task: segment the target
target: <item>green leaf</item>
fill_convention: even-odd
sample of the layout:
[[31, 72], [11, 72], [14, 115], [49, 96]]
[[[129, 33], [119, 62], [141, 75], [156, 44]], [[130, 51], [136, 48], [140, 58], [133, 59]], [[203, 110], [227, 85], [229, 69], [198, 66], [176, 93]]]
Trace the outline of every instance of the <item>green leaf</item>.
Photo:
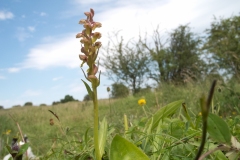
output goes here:
[[110, 160], [149, 160], [149, 159], [146, 154], [143, 153], [142, 150], [141, 150], [133, 144], [127, 140], [118, 135], [116, 135], [113, 139], [111, 146], [110, 153]]
[[[145, 132], [147, 135], [151, 135], [152, 131], [152, 129], [153, 117], [151, 117], [151, 119], [150, 124], [147, 125], [148, 127], [147, 131]], [[145, 142], [144, 140], [144, 145], [143, 149], [145, 150], [148, 142], [149, 140], [149, 136], [147, 136]], [[145, 135], [144, 134], [144, 136], [145, 136]]]
[[226, 143], [230, 144], [231, 142], [231, 134], [228, 126], [226, 122], [218, 116], [214, 114], [210, 113], [209, 112], [208, 121], [208, 132], [211, 137], [215, 140], [221, 143]]
[[[159, 123], [156, 130], [156, 134], [153, 138], [153, 146], [152, 144], [153, 149], [152, 150], [154, 154], [153, 155], [151, 158], [155, 160], [160, 155], [158, 154], [160, 153], [156, 152], [160, 150], [161, 143], [164, 143], [164, 139], [162, 142], [161, 140], [162, 136], [161, 138], [160, 136], [162, 132], [162, 128], [161, 127], [162, 123]], [[160, 135], [157, 135], [158, 134]]]
[[87, 90], [89, 95], [91, 98], [92, 100], [93, 98], [93, 93], [89, 85], [83, 80], [82, 80]]
[[99, 146], [101, 158], [104, 153], [106, 151], [104, 150], [106, 142], [107, 134], [107, 128], [108, 130], [107, 121], [105, 117], [104, 118], [102, 121], [101, 123], [100, 121], [99, 134]]
[[189, 123], [186, 124], [189, 125], [190, 122], [191, 127], [194, 128], [195, 128], [195, 127], [188, 112], [188, 108], [187, 108], [185, 103], [182, 103], [182, 107], [183, 107], [184, 114], [183, 114], [188, 121]]
[[[159, 109], [153, 116], [152, 128], [151, 128], [152, 130], [156, 128], [157, 127], [160, 120], [171, 115], [175, 113], [179, 107], [181, 107], [182, 102], [183, 104], [183, 100], [178, 100], [180, 101], [176, 101], [169, 104]], [[152, 120], [150, 119], [149, 119], [146, 126], [149, 126], [150, 125]]]
[[24, 154], [27, 150], [29, 146], [29, 145], [30, 144], [27, 143], [23, 144], [20, 148], [18, 153], [17, 156]]
[[88, 144], [88, 132], [90, 128], [88, 128], [85, 132], [84, 136], [84, 140], [86, 147]]
[[9, 153], [11, 154], [12, 151], [10, 146], [6, 144], [6, 147]]
[[100, 85], [100, 81], [101, 69], [100, 71], [98, 81], [97, 87], [98, 86]]

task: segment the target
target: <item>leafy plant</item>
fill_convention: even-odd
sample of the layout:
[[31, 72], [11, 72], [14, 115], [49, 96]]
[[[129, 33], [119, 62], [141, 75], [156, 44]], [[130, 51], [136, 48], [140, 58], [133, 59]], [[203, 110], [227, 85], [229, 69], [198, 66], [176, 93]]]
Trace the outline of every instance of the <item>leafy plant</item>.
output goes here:
[[120, 98], [127, 97], [129, 94], [129, 89], [122, 83], [114, 83], [112, 84], [111, 97], [114, 98]]
[[27, 102], [23, 105], [26, 106], [33, 106], [33, 103], [31, 102]]

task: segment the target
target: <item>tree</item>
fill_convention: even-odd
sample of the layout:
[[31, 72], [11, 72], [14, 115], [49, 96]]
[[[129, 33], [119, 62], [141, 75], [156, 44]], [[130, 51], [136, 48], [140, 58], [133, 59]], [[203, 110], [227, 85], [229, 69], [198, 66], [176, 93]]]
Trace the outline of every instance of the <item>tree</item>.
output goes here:
[[240, 16], [232, 16], [232, 17], [224, 19], [223, 18], [217, 19], [215, 18], [213, 22], [211, 24], [211, 28], [206, 30], [207, 35], [207, 39], [205, 45], [204, 43], [204, 48], [212, 57], [214, 61], [214, 63], [217, 63], [220, 69], [225, 69], [225, 70], [228, 75], [230, 74], [235, 78], [239, 80], [240, 80]]
[[149, 53], [150, 56], [151, 54], [151, 60], [153, 61], [154, 65], [155, 68], [149, 72], [149, 77], [155, 81], [159, 84], [162, 82], [168, 81], [168, 73], [167, 69], [170, 61], [169, 54], [168, 56], [166, 46], [167, 40], [165, 39], [164, 41], [164, 37], [160, 34], [159, 27], [159, 25], [153, 32], [152, 39], [154, 44], [153, 47], [149, 44], [147, 43], [147, 39], [141, 40], [141, 42], [144, 48], [146, 48]]
[[0, 109], [4, 109], [4, 107], [2, 106], [0, 106]]
[[120, 98], [125, 97], [129, 95], [129, 89], [122, 83], [114, 83], [113, 85], [112, 83], [111, 97], [114, 98]]
[[90, 96], [88, 95], [90, 94], [86, 94], [83, 99], [83, 101], [88, 101], [92, 100]]
[[126, 43], [124, 43], [124, 40], [122, 36], [119, 41], [118, 34], [119, 33], [115, 33], [116, 43], [111, 37], [108, 46], [105, 51], [107, 51], [103, 55], [103, 59], [101, 64], [106, 70], [105, 75], [110, 79], [117, 83], [123, 83], [127, 85], [132, 89], [133, 93], [137, 93], [140, 89], [150, 69], [149, 70], [150, 64], [150, 56], [146, 55], [145, 49], [141, 45], [140, 41], [136, 42], [132, 40], [130, 40]]
[[67, 95], [63, 98], [65, 99], [61, 99], [60, 102], [63, 103], [69, 102], [72, 101], [78, 101], [74, 99], [73, 96]]
[[26, 106], [33, 106], [33, 103], [31, 102], [27, 102], [23, 105]]
[[195, 81], [201, 78], [201, 74], [203, 70], [204, 64], [203, 60], [199, 59], [201, 54], [200, 49], [201, 39], [192, 32], [191, 31], [189, 26], [187, 25], [180, 25], [179, 27], [174, 30], [173, 31], [170, 35], [169, 46], [167, 50], [170, 60], [167, 66], [168, 66], [167, 71], [168, 69], [168, 75], [167, 75], [170, 80], [177, 82], [185, 82], [190, 80], [190, 81], [194, 80]]
[[204, 62], [199, 58], [200, 53], [200, 49], [201, 39], [193, 33], [188, 25], [181, 25], [168, 34], [168, 38], [164, 38], [160, 33], [158, 27], [154, 30], [152, 38], [154, 43], [153, 47], [146, 42], [148, 41], [142, 41], [143, 46], [147, 49], [150, 54], [152, 59], [156, 64], [156, 72], [151, 72], [150, 77], [154, 80], [159, 83], [172, 81], [176, 83], [176, 82], [180, 83], [188, 81], [196, 80], [201, 77], [201, 71], [203, 70]]
[[57, 105], [61, 103], [62, 102], [57, 101], [53, 101], [52, 104], [53, 105]]

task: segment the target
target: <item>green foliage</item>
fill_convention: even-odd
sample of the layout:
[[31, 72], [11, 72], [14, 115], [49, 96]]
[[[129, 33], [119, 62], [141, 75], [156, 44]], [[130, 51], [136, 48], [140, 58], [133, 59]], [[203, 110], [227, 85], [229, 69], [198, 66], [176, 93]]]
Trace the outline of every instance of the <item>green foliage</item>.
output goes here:
[[0, 106], [0, 109], [4, 109], [4, 107], [2, 106]]
[[236, 83], [236, 81], [230, 81], [227, 83], [223, 83], [219, 85], [219, 89], [218, 92], [215, 93], [216, 99], [215, 105], [217, 110], [220, 109], [218, 113], [224, 116], [227, 116], [226, 113], [231, 113], [236, 112], [240, 113], [239, 107], [240, 105], [239, 96], [240, 98], [240, 92], [239, 83]]
[[181, 25], [170, 33], [169, 47], [167, 49], [167, 53], [169, 56], [168, 63], [166, 64], [167, 72], [168, 78], [176, 82], [182, 82], [195, 81], [201, 78], [201, 73], [203, 69], [203, 63], [204, 63], [200, 58], [200, 50], [201, 39], [193, 33], [188, 25]]
[[[177, 83], [200, 81], [204, 80], [207, 77], [224, 81], [222, 71], [225, 71], [225, 74], [234, 76], [232, 77], [240, 80], [240, 66], [239, 68], [240, 60], [239, 56], [240, 50], [239, 51], [240, 33], [239, 28], [240, 20], [240, 16], [231, 16], [233, 17], [218, 20], [216, 19], [211, 23], [211, 28], [206, 30], [207, 38], [201, 38], [191, 31], [191, 28], [187, 25], [181, 25], [168, 34], [166, 39], [164, 42], [158, 28], [153, 31], [152, 39], [154, 43], [152, 44], [147, 42], [146, 38], [143, 40], [140, 36], [137, 42], [130, 41], [125, 44], [122, 37], [119, 39], [116, 33], [116, 42], [110, 38], [111, 43], [107, 46], [103, 67], [107, 69], [107, 73], [105, 73], [108, 77], [116, 82], [120, 81], [129, 85], [133, 90], [135, 94], [146, 80], [142, 77], [148, 77], [156, 81], [158, 84], [171, 81]], [[200, 46], [205, 42], [204, 47]], [[145, 70], [144, 66], [149, 68]], [[220, 70], [222, 74], [218, 74]]]
[[51, 104], [53, 105], [57, 105], [61, 103], [62, 102], [55, 101]]
[[105, 146], [107, 138], [108, 125], [107, 122], [106, 118], [104, 117], [102, 121], [101, 123], [100, 121], [99, 132], [99, 146], [101, 158], [104, 154], [105, 152]]
[[51, 104], [53, 105], [57, 105], [63, 103], [65, 103], [75, 101], [79, 101], [75, 99], [74, 100], [73, 96], [67, 95], [65, 95], [65, 97], [59, 101], [55, 101]]
[[29, 146], [29, 145], [30, 144], [26, 143], [22, 145], [19, 150], [16, 156], [20, 156], [24, 154], [27, 150]]
[[113, 84], [112, 85], [111, 96], [112, 98], [116, 98], [127, 97], [129, 94], [129, 89], [122, 83], [115, 83]]
[[231, 135], [230, 130], [226, 122], [218, 116], [213, 114], [209, 114], [208, 119], [208, 132], [212, 138], [219, 142], [226, 143], [226, 144], [230, 144], [231, 142]]
[[[157, 64], [155, 69], [150, 72], [150, 77], [157, 82], [160, 83], [171, 81], [176, 83], [189, 82], [195, 81], [201, 78], [201, 74], [203, 70], [205, 64], [200, 58], [200, 53], [201, 55], [200, 49], [201, 39], [193, 33], [188, 25], [181, 25], [169, 33], [166, 41], [162, 42], [163, 37], [161, 35], [158, 28], [153, 32], [152, 38], [154, 42], [154, 46], [152, 46], [146, 41], [142, 42], [143, 46], [147, 49], [153, 61]], [[170, 44], [167, 47], [166, 44]]]
[[156, 112], [153, 116], [153, 119], [150, 119], [148, 122], [148, 126], [151, 122], [152, 123], [151, 126], [150, 130], [151, 128], [151, 130], [155, 129], [158, 125], [160, 120], [165, 118], [166, 117], [173, 115], [176, 111], [176, 110], [180, 108], [182, 103], [183, 103], [183, 100], [178, 100], [180, 101], [173, 102], [169, 104], [168, 105], [163, 107]]
[[218, 66], [215, 65], [215, 69], [219, 70], [223, 69], [227, 70], [226, 74], [228, 75], [230, 74], [235, 78], [239, 80], [240, 78], [240, 46], [239, 48], [240, 42], [240, 32], [239, 28], [240, 22], [240, 17], [238, 14], [237, 16], [233, 16], [229, 18], [218, 18], [220, 19], [215, 18], [211, 25], [211, 28], [206, 30], [207, 35], [207, 39], [205, 44], [204, 47], [209, 54], [212, 55], [212, 63], [214, 64], [218, 63]]
[[47, 105], [43, 103], [38, 106], [47, 106]]
[[66, 95], [63, 100], [62, 98], [60, 101], [61, 103], [65, 103], [73, 101], [78, 101], [72, 97], [74, 96]]
[[126, 139], [125, 139], [118, 135], [116, 135], [113, 139], [111, 146], [110, 155], [110, 159], [119, 160], [131, 160], [135, 159], [140, 160], [149, 160], [149, 159], [142, 151], [129, 141]]
[[[81, 38], [82, 47], [81, 52], [85, 55], [80, 55], [80, 59], [89, 66], [88, 75], [84, 74], [86, 79], [92, 84], [91, 88], [84, 80], [83, 82], [88, 92], [88, 98], [93, 99], [93, 103], [80, 103], [68, 94], [58, 102], [52, 102], [62, 107], [51, 106], [47, 107], [23, 107], [0, 111], [0, 133], [3, 133], [0, 138], [8, 143], [9, 133], [5, 130], [11, 130], [15, 133], [19, 132], [14, 125], [15, 121], [10, 120], [6, 115], [11, 114], [21, 124], [22, 130], [30, 135], [34, 150], [39, 154], [39, 159], [78, 159], [82, 160], [93, 159], [111, 159], [115, 160], [122, 159], [149, 159], [153, 160], [162, 159], [185, 160], [200, 159], [217, 159], [221, 160], [229, 158], [231, 160], [238, 158], [240, 154], [240, 132], [239, 125], [240, 119], [239, 115], [240, 111], [239, 107], [240, 85], [233, 80], [239, 78], [239, 21], [238, 16], [212, 23], [212, 27], [208, 32], [208, 38], [204, 47], [212, 56], [214, 62], [234, 76], [232, 80], [225, 83], [212, 64], [207, 66], [201, 58], [200, 42], [200, 38], [193, 33], [187, 25], [180, 26], [170, 33], [166, 46], [162, 43], [160, 33], [155, 29], [153, 37], [155, 46], [151, 48], [140, 36], [137, 42], [131, 40], [125, 44], [121, 36], [120, 42], [116, 33], [117, 44], [112, 39], [107, 48], [103, 65], [107, 70], [106, 75], [117, 83], [112, 84], [112, 98], [124, 97], [124, 99], [114, 99], [111, 105], [114, 112], [109, 111], [110, 100], [100, 103], [97, 99], [97, 87], [100, 83], [100, 78], [95, 77], [99, 67], [95, 64], [98, 54], [98, 50], [101, 46], [101, 42], [95, 41], [102, 36], [99, 32], [91, 33], [92, 22], [100, 28], [101, 24], [93, 21], [94, 12], [91, 8], [89, 12], [84, 12], [88, 19], [79, 21], [85, 28], [82, 33], [77, 34], [77, 38]], [[199, 95], [206, 92], [209, 82], [202, 80], [206, 77], [205, 72], [211, 73], [211, 76], [222, 80], [217, 93], [213, 97], [213, 88], [206, 104], [203, 95], [199, 104]], [[140, 90], [147, 78], [151, 78], [160, 84], [157, 93]], [[143, 96], [148, 103], [143, 106], [138, 106], [136, 101]], [[135, 96], [129, 96], [129, 90], [124, 84], [130, 86]], [[19, 153], [24, 153], [27, 148], [25, 144]], [[84, 107], [88, 105], [94, 105], [94, 115], [91, 107]], [[11, 147], [7, 147], [1, 154], [6, 153]], [[183, 85], [176, 85], [184, 82], [193, 82]], [[209, 136], [205, 142], [207, 128]], [[157, 69], [153, 67], [152, 60], [156, 64]], [[28, 101], [24, 106], [33, 104]], [[202, 114], [198, 113], [202, 107]], [[66, 102], [76, 101], [71, 104]], [[98, 101], [100, 113], [98, 113]]]
[[88, 84], [83, 80], [82, 80], [88, 92], [88, 94], [91, 100], [92, 98], [93, 100], [93, 92]]
[[23, 105], [26, 106], [33, 106], [33, 103], [31, 102], [27, 102]]
[[[99, 130], [103, 130], [102, 135], [106, 135], [106, 138], [103, 157], [107, 160], [110, 156], [111, 144], [114, 137], [117, 134], [131, 143], [144, 152], [151, 160], [162, 159], [194, 159], [201, 140], [201, 131], [202, 124], [201, 118], [198, 114], [201, 110], [199, 104], [199, 98], [202, 93], [206, 93], [206, 88], [209, 88], [209, 83], [203, 84], [199, 84], [193, 85], [178, 86], [170, 84], [164, 84], [156, 93], [152, 92], [141, 92], [136, 95], [110, 101], [113, 111], [111, 121], [109, 110], [109, 100], [99, 100], [99, 112], [100, 126]], [[51, 160], [58, 159], [81, 159], [86, 160], [94, 157], [93, 138], [93, 129], [90, 127], [93, 123], [91, 102], [87, 103], [74, 101], [69, 103], [61, 103], [57, 106], [24, 108], [26, 107], [13, 108], [9, 110], [0, 110], [0, 134], [9, 129], [12, 130], [8, 138], [15, 136], [18, 131], [14, 121], [8, 115], [10, 112], [18, 121], [23, 132], [28, 134], [33, 152], [42, 159], [47, 159]], [[239, 141], [240, 137], [240, 132], [239, 125], [240, 119], [238, 110], [234, 116], [229, 108], [239, 107], [238, 103], [231, 103], [235, 99], [234, 95], [240, 88], [236, 82], [233, 87], [229, 82], [223, 86], [219, 84], [216, 88], [221, 88], [221, 93], [216, 90], [210, 112], [218, 116], [222, 116], [222, 120], [226, 122], [231, 134]], [[206, 143], [203, 153], [211, 150], [224, 143], [219, 141], [218, 135], [209, 133], [209, 138]], [[222, 160], [221, 156], [226, 158], [226, 152], [216, 151], [205, 159], [217, 159]], [[138, 99], [144, 96], [147, 102], [145, 108], [148, 114], [147, 118], [142, 109], [137, 103]], [[129, 130], [125, 132], [123, 121], [123, 114], [127, 114]], [[180, 104], [185, 101], [190, 120], [187, 119]], [[49, 109], [56, 113], [61, 121], [61, 123], [51, 114], [49, 114]], [[0, 159], [8, 153], [5, 147], [0, 154]], [[0, 138], [6, 142], [8, 136], [3, 133]], [[222, 96], [225, 94], [229, 95], [230, 91], [226, 88], [231, 88], [233, 92], [233, 96]], [[52, 126], [48, 124], [51, 117], [56, 123]], [[102, 119], [106, 116], [107, 125]], [[221, 102], [229, 102], [227, 106]], [[216, 111], [213, 106], [217, 106]], [[151, 130], [152, 126], [157, 126]], [[223, 126], [222, 123], [216, 122]], [[191, 126], [190, 119], [193, 124]]]
[[93, 99], [88, 95], [90, 94], [86, 94], [83, 99], [83, 101], [89, 101]]

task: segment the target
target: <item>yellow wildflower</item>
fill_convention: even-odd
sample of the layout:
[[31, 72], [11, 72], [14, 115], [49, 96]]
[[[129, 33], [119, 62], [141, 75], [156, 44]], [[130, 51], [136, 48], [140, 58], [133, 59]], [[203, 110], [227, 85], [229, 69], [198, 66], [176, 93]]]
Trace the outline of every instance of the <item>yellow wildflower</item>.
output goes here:
[[146, 104], [146, 100], [143, 98], [142, 98], [138, 100], [138, 104], [141, 106], [145, 105]]
[[201, 116], [202, 116], [202, 113], [200, 111], [198, 115]]
[[11, 132], [11, 130], [7, 130], [7, 131], [2, 134], [4, 134], [9, 135]]

